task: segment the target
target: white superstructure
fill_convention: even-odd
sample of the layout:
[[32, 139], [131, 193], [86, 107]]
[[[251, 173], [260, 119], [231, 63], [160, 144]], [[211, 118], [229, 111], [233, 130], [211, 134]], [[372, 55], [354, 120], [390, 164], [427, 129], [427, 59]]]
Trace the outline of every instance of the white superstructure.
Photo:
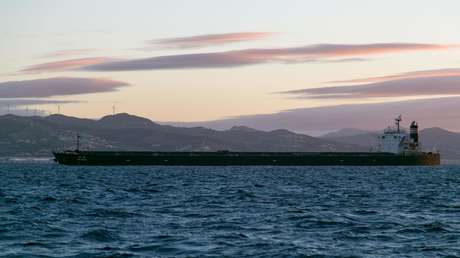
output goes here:
[[406, 152], [411, 152], [419, 150], [418, 137], [418, 126], [416, 122], [412, 122], [410, 129], [410, 135], [404, 130], [400, 128], [400, 123], [402, 120], [401, 115], [395, 119], [396, 128], [389, 127], [385, 129], [383, 134], [379, 136], [379, 151], [392, 153], [399, 154]]

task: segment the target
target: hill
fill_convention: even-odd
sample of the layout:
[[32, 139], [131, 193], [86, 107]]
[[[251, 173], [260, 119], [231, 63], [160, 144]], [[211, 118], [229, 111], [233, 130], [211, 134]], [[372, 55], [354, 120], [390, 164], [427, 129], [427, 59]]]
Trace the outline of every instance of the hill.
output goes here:
[[323, 138], [336, 138], [343, 137], [354, 136], [358, 135], [367, 134], [371, 132], [369, 131], [353, 128], [345, 128], [325, 134], [320, 137]]
[[214, 151], [219, 150], [242, 151], [355, 151], [364, 150], [364, 148], [351, 144], [294, 133], [287, 130], [261, 131], [246, 127], [236, 126], [228, 130], [220, 131], [201, 127], [185, 128], [166, 125], [160, 125], [148, 119], [123, 113], [114, 115], [106, 116], [98, 120], [84, 119], [60, 115], [53, 115], [46, 117], [25, 117], [10, 115], [0, 116], [0, 156], [24, 156], [37, 157], [50, 156], [52, 150], [69, 149], [75, 148], [76, 138], [77, 133], [81, 135], [81, 148], [89, 150], [141, 150], [164, 151]]

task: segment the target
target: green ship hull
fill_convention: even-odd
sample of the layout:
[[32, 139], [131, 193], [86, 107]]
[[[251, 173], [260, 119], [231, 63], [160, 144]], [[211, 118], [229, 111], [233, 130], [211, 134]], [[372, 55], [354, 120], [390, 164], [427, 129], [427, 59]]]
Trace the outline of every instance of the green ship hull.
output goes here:
[[54, 152], [55, 161], [60, 164], [71, 165], [91, 165], [104, 166], [127, 165], [198, 166], [313, 166], [434, 166], [440, 164], [440, 157], [439, 153], [426, 152], [415, 152], [399, 154], [387, 153], [359, 152], [230, 152], [226, 151], [208, 152], [141, 152], [119, 151], [64, 151], [60, 152]]

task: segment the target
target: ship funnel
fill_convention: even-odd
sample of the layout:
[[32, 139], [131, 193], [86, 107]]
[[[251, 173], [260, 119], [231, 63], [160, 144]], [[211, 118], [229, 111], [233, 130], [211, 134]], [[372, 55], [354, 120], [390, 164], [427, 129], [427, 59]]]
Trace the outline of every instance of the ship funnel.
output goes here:
[[410, 138], [411, 140], [414, 144], [418, 145], [419, 141], [418, 124], [414, 121], [413, 121], [410, 126]]

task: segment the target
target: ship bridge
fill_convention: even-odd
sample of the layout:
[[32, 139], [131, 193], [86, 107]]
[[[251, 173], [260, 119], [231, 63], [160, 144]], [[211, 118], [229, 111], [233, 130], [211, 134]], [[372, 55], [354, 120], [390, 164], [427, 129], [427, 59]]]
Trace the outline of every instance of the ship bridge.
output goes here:
[[410, 135], [404, 130], [400, 128], [400, 124], [402, 120], [401, 114], [395, 120], [395, 127], [389, 127], [385, 129], [383, 134], [379, 136], [379, 146], [381, 152], [385, 152], [397, 154], [410, 151], [418, 151], [419, 146], [418, 143], [418, 126], [416, 122], [412, 122], [410, 130], [411, 131]]

